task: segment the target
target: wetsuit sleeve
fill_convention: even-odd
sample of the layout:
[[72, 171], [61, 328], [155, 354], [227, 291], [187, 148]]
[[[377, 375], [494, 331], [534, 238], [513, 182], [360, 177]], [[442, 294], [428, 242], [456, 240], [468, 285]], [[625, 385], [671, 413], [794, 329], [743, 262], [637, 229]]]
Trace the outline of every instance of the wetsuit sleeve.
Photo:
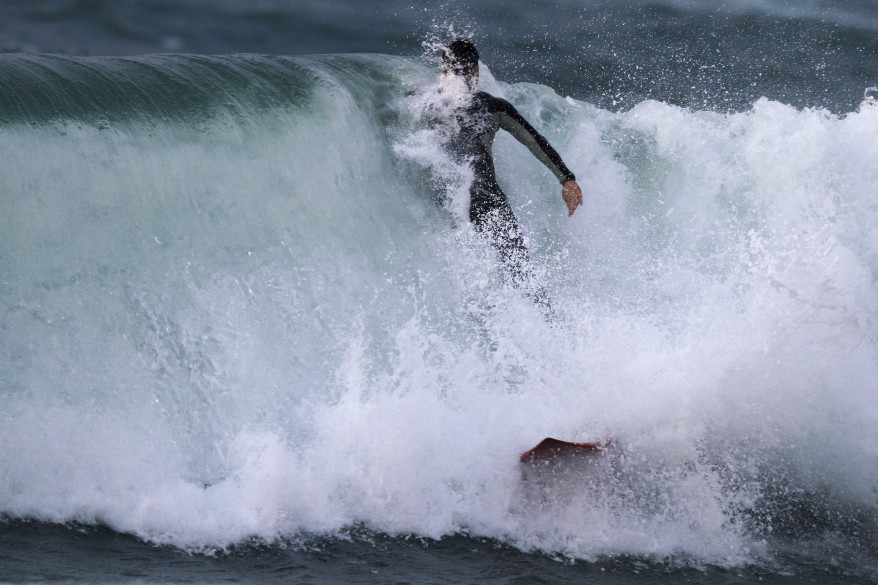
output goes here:
[[575, 176], [564, 163], [557, 151], [549, 144], [547, 140], [530, 125], [508, 101], [497, 98], [500, 127], [512, 134], [516, 139], [530, 150], [534, 155], [541, 162], [554, 174], [562, 185], [568, 180], [575, 180]]

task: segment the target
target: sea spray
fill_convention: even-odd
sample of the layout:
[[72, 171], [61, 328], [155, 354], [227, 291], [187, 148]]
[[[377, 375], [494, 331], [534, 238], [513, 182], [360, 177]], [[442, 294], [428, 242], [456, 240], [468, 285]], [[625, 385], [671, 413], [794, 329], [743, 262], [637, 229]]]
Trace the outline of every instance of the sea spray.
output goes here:
[[[768, 561], [786, 537], [819, 540], [830, 533], [867, 555], [875, 534], [876, 420], [876, 173], [878, 110], [870, 100], [845, 117], [761, 99], [747, 112], [726, 115], [646, 101], [625, 112], [608, 112], [534, 84], [495, 85], [551, 140], [581, 179], [586, 203], [569, 221], [552, 178], [516, 142], [500, 135], [495, 148], [498, 171], [563, 323], [549, 328], [530, 301], [498, 284], [496, 260], [453, 212], [435, 202], [443, 153], [421, 130], [405, 94], [436, 84], [436, 71], [392, 57], [74, 59], [6, 56], [0, 71], [43, 93], [3, 101], [0, 167], [0, 333], [0, 513], [10, 517], [102, 523], [149, 540], [199, 551], [243, 542], [342, 534], [351, 527], [437, 538], [458, 533], [501, 539], [522, 548], [583, 559], [627, 555], [731, 566]], [[613, 439], [614, 451], [591, 474], [547, 502], [529, 499], [517, 455], [548, 435], [575, 440]], [[99, 117], [92, 98], [110, 91], [113, 115]]]

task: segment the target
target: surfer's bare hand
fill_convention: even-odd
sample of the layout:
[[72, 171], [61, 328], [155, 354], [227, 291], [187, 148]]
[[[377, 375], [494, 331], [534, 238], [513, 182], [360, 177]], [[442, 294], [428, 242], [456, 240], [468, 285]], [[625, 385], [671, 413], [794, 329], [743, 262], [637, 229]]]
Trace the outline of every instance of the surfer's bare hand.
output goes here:
[[582, 192], [576, 181], [571, 179], [565, 182], [562, 189], [562, 196], [568, 208], [568, 217], [573, 215], [575, 211], [583, 202]]

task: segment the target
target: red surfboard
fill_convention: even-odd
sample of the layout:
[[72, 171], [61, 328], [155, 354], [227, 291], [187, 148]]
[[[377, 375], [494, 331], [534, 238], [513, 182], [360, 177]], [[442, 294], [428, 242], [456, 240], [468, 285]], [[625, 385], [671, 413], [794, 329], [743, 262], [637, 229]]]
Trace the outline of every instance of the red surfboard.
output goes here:
[[565, 441], [553, 438], [546, 438], [533, 448], [521, 454], [520, 461], [526, 463], [549, 460], [561, 457], [578, 454], [597, 453], [601, 452], [611, 445], [610, 441], [598, 442], [590, 442], [580, 443]]

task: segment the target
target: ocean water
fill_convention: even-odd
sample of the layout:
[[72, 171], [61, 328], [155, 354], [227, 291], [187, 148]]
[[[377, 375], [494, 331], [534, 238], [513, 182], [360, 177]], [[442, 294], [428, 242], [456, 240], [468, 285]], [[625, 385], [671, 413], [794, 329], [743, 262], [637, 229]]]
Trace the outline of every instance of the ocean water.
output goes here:
[[[878, 124], [878, 5], [874, 2], [497, 2], [489, 3], [220, 2], [3, 2], [0, 11], [0, 119], [0, 582], [603, 583], [878, 583]], [[438, 84], [435, 43], [459, 33], [474, 34], [483, 53], [482, 88], [508, 99], [546, 136], [581, 180], [586, 204], [568, 220], [553, 176], [507, 135], [497, 137], [496, 165], [558, 317], [552, 324], [517, 290], [506, 285], [496, 258], [465, 222], [467, 174], [451, 162], [424, 114]], [[545, 437], [612, 443], [598, 457], [523, 468], [518, 455]]]

